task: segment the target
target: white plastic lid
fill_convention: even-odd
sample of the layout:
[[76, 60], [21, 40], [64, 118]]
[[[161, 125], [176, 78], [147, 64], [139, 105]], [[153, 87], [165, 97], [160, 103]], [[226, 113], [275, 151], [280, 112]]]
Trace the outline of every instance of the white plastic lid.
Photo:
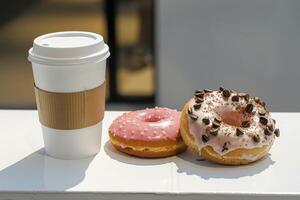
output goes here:
[[80, 64], [99, 61], [105, 59], [110, 56], [108, 46], [105, 44], [102, 36], [98, 34], [89, 32], [71, 31], [65, 32], [59, 32], [51, 33], [40, 36], [35, 39], [33, 43], [33, 47], [29, 51], [29, 55], [28, 57], [29, 61], [36, 63], [50, 65], [67, 65]]

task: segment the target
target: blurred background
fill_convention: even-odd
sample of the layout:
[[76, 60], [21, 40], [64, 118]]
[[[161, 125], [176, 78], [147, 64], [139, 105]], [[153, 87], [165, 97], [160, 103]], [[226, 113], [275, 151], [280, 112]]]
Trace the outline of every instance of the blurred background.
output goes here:
[[123, 110], [154, 105], [155, 85], [154, 48], [153, 1], [149, 0], [140, 1], [136, 0], [119, 0], [115, 1], [93, 0], [7, 0], [1, 2], [0, 9], [0, 96], [0, 108], [36, 108], [33, 89], [33, 76], [30, 62], [27, 61], [27, 51], [32, 45], [33, 39], [39, 35], [51, 32], [71, 30], [89, 31], [101, 34], [110, 47], [111, 56], [107, 68], [107, 95], [108, 109], [119, 109]]
[[3, 0], [0, 7], [0, 108], [35, 108], [35, 103], [33, 91], [33, 79], [31, 66], [27, 59], [27, 51], [32, 45], [33, 39], [39, 35], [51, 32], [71, 30], [91, 31], [103, 35], [110, 48], [111, 54], [107, 68], [107, 110], [129, 110], [157, 105], [181, 109], [185, 101], [192, 95], [194, 90], [200, 88], [207, 88], [216, 89], [221, 85], [237, 90], [246, 91], [252, 95], [259, 96], [268, 103], [269, 107], [272, 111], [300, 111], [300, 91], [299, 87], [300, 79], [300, 1], [293, 0], [141, 0], [10, 0]]

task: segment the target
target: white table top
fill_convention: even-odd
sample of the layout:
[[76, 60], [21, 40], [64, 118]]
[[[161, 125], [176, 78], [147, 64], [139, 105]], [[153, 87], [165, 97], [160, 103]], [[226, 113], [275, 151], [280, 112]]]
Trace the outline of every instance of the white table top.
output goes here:
[[281, 198], [300, 199], [300, 147], [300, 134], [297, 134], [300, 113], [272, 113], [281, 132], [281, 137], [275, 141], [268, 157], [256, 163], [250, 165], [234, 167], [217, 165], [204, 161], [196, 161], [197, 157], [189, 152], [163, 159], [142, 159], [131, 157], [116, 151], [108, 141], [107, 129], [114, 118], [122, 112], [105, 112], [104, 126], [101, 151], [97, 156], [81, 160], [58, 160], [44, 154], [41, 130], [38, 119], [37, 111], [5, 110], [0, 110], [0, 199], [48, 199], [52, 197], [55, 199], [63, 195], [65, 199], [78, 199], [82, 198], [97, 199], [117, 198], [124, 199], [179, 199], [189, 197], [189, 199], [230, 199], [240, 199], [241, 195], [245, 199], [283, 199]]

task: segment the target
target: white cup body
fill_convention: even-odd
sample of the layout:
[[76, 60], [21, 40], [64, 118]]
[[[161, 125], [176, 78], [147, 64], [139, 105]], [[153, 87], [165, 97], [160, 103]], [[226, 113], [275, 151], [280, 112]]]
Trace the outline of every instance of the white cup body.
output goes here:
[[62, 130], [50, 128], [42, 125], [42, 130], [44, 142], [45, 150], [47, 154], [53, 157], [61, 159], [79, 159], [89, 157], [98, 153], [100, 149], [101, 145], [102, 121], [94, 125], [80, 129], [66, 130]]
[[32, 66], [35, 85], [39, 88], [49, 92], [62, 92], [66, 93], [71, 92], [78, 92], [87, 90], [95, 88], [99, 86], [105, 82], [106, 58], [104, 60], [92, 63], [89, 63], [74, 65], [59, 66], [55, 65], [54, 66], [41, 64], [32, 62]]
[[[51, 92], [79, 92], [95, 88], [103, 84], [105, 81], [106, 59], [93, 63], [87, 63], [78, 65], [54, 66], [40, 64], [32, 62], [33, 73], [35, 85], [40, 89]], [[42, 129], [46, 154], [50, 155], [50, 156], [62, 159], [78, 159], [88, 157], [98, 153], [101, 145], [102, 121], [94, 125], [88, 127], [77, 129], [67, 130], [63, 130], [51, 128], [42, 125]]]

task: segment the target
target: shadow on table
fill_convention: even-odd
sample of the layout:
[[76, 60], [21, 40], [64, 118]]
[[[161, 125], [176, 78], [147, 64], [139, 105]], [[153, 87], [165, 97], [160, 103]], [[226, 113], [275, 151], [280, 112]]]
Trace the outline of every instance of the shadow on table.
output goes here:
[[13, 188], [15, 190], [52, 190], [63, 191], [77, 185], [82, 181], [85, 176], [85, 172], [94, 157], [78, 160], [61, 160], [50, 157], [45, 154], [44, 147], [19, 161], [15, 163], [0, 171], [0, 190], [9, 190]]
[[262, 159], [254, 163], [246, 165], [236, 166], [228, 166], [216, 164], [199, 158], [197, 155], [189, 150], [177, 156], [175, 163], [177, 166], [178, 173], [185, 173], [188, 175], [196, 175], [204, 179], [217, 178], [234, 179], [242, 177], [251, 176], [258, 174], [262, 172], [275, 163], [268, 155]]
[[104, 146], [104, 149], [106, 153], [110, 158], [118, 161], [124, 163], [134, 165], [159, 165], [171, 162], [173, 161], [172, 157], [164, 158], [157, 158], [159, 159], [151, 158], [141, 158], [130, 156], [124, 153], [117, 151], [113, 146], [110, 141], [107, 141]]

